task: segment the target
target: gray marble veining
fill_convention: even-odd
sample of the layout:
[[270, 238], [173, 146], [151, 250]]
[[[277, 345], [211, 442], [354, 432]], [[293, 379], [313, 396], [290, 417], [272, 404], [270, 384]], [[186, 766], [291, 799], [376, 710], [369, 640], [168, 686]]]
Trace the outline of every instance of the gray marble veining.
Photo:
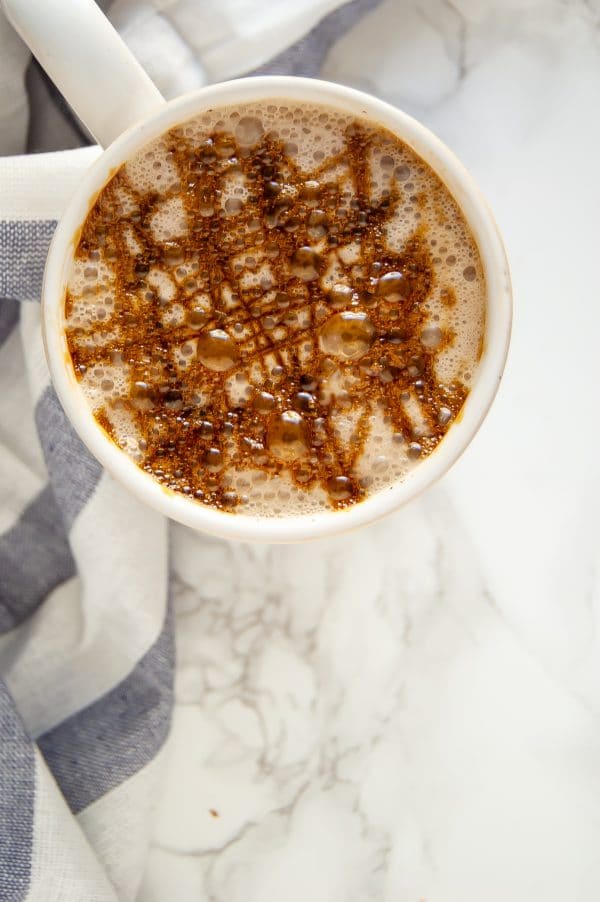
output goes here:
[[235, 546], [176, 529], [173, 556], [178, 579], [176, 605], [179, 653], [175, 718], [148, 872], [140, 897], [145, 902], [280, 902], [366, 902], [595, 902], [600, 896], [600, 675], [598, 566], [599, 468], [597, 459], [600, 309], [597, 286], [600, 126], [596, 103], [600, 94], [599, 7], [596, 2], [441, 0], [386, 1], [331, 50], [323, 74], [377, 93], [423, 120], [459, 154], [486, 192], [503, 231], [513, 270], [516, 318], [507, 375], [492, 412], [469, 450], [444, 481], [390, 519], [346, 538], [296, 547]]

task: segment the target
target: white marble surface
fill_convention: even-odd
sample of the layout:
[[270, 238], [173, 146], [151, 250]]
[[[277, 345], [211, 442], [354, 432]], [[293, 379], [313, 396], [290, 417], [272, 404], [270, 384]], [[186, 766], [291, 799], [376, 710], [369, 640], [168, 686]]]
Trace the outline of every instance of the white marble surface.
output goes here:
[[473, 171], [493, 206], [506, 240], [514, 277], [516, 318], [508, 371], [493, 411], [468, 452], [443, 482], [391, 519], [349, 537], [300, 547], [252, 547], [207, 540], [180, 528], [174, 534], [178, 644], [177, 702], [153, 844], [141, 902], [364, 902], [597, 902], [600, 896], [600, 668], [598, 546], [600, 499], [598, 451], [600, 194], [600, 3], [596, 0], [384, 0], [384, 4], [332, 50], [324, 74], [377, 93], [417, 116], [439, 133]]

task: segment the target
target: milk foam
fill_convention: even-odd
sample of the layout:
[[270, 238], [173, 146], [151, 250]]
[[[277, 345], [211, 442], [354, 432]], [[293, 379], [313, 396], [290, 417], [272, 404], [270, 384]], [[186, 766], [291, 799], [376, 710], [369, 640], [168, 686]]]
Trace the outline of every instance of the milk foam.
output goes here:
[[[385, 136], [371, 154], [369, 165], [373, 201], [388, 196], [394, 184], [402, 189], [401, 199], [387, 225], [386, 240], [390, 250], [399, 253], [419, 228], [430, 250], [436, 279], [425, 305], [427, 315], [421, 337], [423, 348], [430, 351], [443, 344], [434, 362], [438, 379], [448, 385], [459, 379], [467, 387], [478, 366], [485, 321], [485, 282], [477, 248], [457, 205], [441, 181], [405, 144]], [[178, 129], [183, 140], [218, 156], [228, 154], [227, 135], [233, 134], [244, 156], [267, 133], [284, 141], [289, 163], [309, 175], [321, 166], [320, 185], [335, 182], [342, 187], [342, 206], [349, 209], [356, 199], [349, 166], [343, 157], [345, 130], [355, 119], [326, 107], [277, 101], [269, 104], [239, 106], [208, 111]], [[167, 139], [162, 137], [143, 149], [123, 167], [132, 192], [121, 186], [119, 200], [123, 216], [137, 216], [138, 198], [152, 192], [162, 198], [150, 220], [153, 239], [166, 244], [189, 234], [190, 222], [181, 196], [172, 193], [183, 188]], [[70, 275], [67, 329], [74, 342], [98, 348], [110, 345], [118, 335], [118, 324], [114, 322], [115, 270], [99, 242], [97, 247], [75, 260]], [[238, 323], [239, 304], [229, 292], [227, 333], [262, 356], [260, 367], [253, 359], [226, 383], [232, 408], [249, 400], [268, 371], [275, 388], [286, 378], [285, 368], [294, 364], [290, 347], [281, 347], [277, 355], [269, 350], [269, 342], [282, 342], [307, 328], [309, 315], [299, 294], [285, 319], [270, 326], [266, 315], [257, 334], [251, 319]], [[410, 392], [403, 403], [406, 416], [412, 424], [412, 436], [399, 435], [380, 406], [370, 412], [370, 432], [352, 472], [367, 494], [373, 494], [404, 478], [417, 463], [413, 449], [428, 432], [415, 394]], [[271, 476], [258, 467], [239, 470], [226, 466], [221, 478], [239, 500], [236, 510], [263, 517], [314, 513], [332, 506], [322, 484], [306, 489], [295, 484], [287, 472]], [[80, 385], [93, 412], [106, 414], [119, 446], [143, 466], [145, 444], [130, 404], [130, 367], [118, 353], [112, 362], [79, 371]], [[162, 269], [154, 265], [146, 275], [147, 291], [153, 293], [165, 331], [184, 322], [187, 308], [177, 301], [178, 292], [191, 299], [200, 319], [211, 307], [211, 297], [196, 281], [202, 269], [202, 248], [195, 259], [183, 261], [174, 256]], [[339, 261], [360, 271], [361, 246], [353, 240], [330, 251], [315, 215], [311, 245], [327, 261], [318, 283], [341, 298], [339, 309], [344, 310], [344, 291], [352, 291], [352, 277]], [[242, 288], [258, 287], [275, 303], [277, 287], [270, 257], [268, 229], [259, 221], [247, 227], [257, 235], [257, 246], [230, 257]], [[233, 224], [243, 212], [253, 188], [238, 172], [224, 181], [219, 207]], [[363, 411], [354, 409], [344, 414], [343, 405], [331, 419], [341, 447], [351, 446], [354, 428]], [[321, 381], [322, 396], [342, 399], [354, 376], [337, 367]], [[171, 348], [172, 359], [182, 374], [198, 357], [198, 341], [192, 338]], [[297, 342], [292, 350], [301, 364], [311, 358], [314, 348], [309, 340]], [[132, 230], [123, 230], [128, 252], [136, 257], [142, 250]], [[320, 304], [314, 315], [318, 324], [331, 315], [331, 304]], [[307, 473], [319, 452], [318, 444], [306, 454]], [[232, 439], [221, 446], [225, 461], [235, 452]], [[209, 201], [200, 213], [208, 218], [216, 213]], [[206, 146], [209, 134], [223, 139]], [[206, 400], [203, 388], [197, 397], [200, 404]], [[453, 335], [450, 343], [442, 343], [442, 335]], [[136, 298], [131, 296], [131, 309], [135, 314]], [[331, 159], [330, 170], [322, 168]]]

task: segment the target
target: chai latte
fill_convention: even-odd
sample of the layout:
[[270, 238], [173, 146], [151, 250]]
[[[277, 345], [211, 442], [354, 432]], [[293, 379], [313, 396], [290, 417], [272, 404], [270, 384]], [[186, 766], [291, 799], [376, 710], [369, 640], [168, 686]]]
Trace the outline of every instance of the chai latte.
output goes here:
[[65, 300], [66, 333], [74, 370], [96, 420], [127, 455], [161, 484], [202, 504], [261, 517], [295, 515], [351, 505], [404, 479], [437, 446], [461, 411], [482, 351], [487, 291], [479, 252], [461, 210], [439, 177], [401, 140], [375, 123], [329, 107], [279, 100], [211, 109], [150, 143], [118, 171], [99, 194], [81, 230]]

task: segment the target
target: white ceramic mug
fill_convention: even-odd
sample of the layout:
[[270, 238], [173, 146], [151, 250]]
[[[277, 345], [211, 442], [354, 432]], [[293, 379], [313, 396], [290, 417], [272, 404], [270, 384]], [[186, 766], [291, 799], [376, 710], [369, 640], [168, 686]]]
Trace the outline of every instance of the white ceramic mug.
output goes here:
[[[403, 505], [443, 475], [469, 444], [485, 416], [496, 393], [505, 364], [510, 334], [512, 302], [508, 264], [498, 229], [482, 195], [465, 168], [433, 134], [415, 120], [386, 103], [356, 90], [317, 80], [289, 77], [247, 78], [216, 84], [166, 102], [92, 0], [2, 0], [6, 13], [90, 131], [106, 150], [84, 177], [55, 231], [46, 266], [42, 299], [45, 347], [53, 383], [68, 417], [87, 447], [107, 470], [141, 500], [182, 524], [227, 538], [281, 542], [300, 541], [344, 532], [376, 520]], [[487, 309], [483, 353], [463, 410], [438, 447], [401, 481], [349, 508], [288, 517], [258, 518], [244, 514], [219, 511], [163, 487], [119, 449], [97, 423], [83, 395], [71, 365], [64, 329], [64, 298], [67, 279], [76, 246], [75, 239], [95, 197], [118, 168], [149, 141], [209, 107], [286, 97], [291, 100], [324, 103], [379, 123], [404, 140], [440, 176], [462, 209], [479, 249], [487, 285]]]

